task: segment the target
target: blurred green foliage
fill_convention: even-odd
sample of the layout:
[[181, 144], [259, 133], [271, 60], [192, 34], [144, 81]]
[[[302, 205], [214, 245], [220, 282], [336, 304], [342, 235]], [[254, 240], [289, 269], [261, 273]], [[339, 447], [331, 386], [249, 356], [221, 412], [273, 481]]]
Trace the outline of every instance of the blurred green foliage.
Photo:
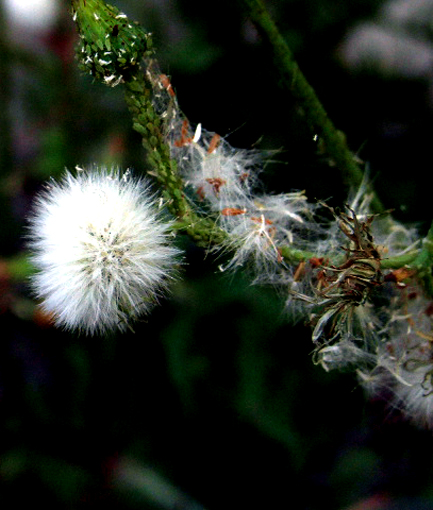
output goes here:
[[[1, 314], [0, 371], [0, 506], [4, 508], [41, 504], [46, 508], [203, 508], [347, 508], [366, 498], [384, 508], [426, 508], [433, 503], [432, 434], [415, 429], [381, 402], [367, 402], [351, 375], [326, 373], [311, 363], [309, 329], [301, 321], [293, 325], [283, 311], [283, 299], [270, 289], [250, 286], [247, 274], [227, 275], [218, 271], [224, 257], [207, 254], [184, 239], [178, 241], [186, 250], [183, 279], [174, 286], [171, 296], [133, 333], [101, 339], [70, 335], [52, 328], [46, 318], [36, 312], [24, 276], [30, 271], [23, 256], [25, 223], [33, 197], [46, 179], [59, 176], [64, 169], [96, 162], [134, 168], [135, 173], [145, 173], [144, 158], [138, 135], [133, 132], [121, 92], [95, 84], [78, 73], [73, 54], [75, 31], [64, 4], [64, 14], [47, 33], [27, 35], [22, 27], [9, 34], [2, 19], [0, 49], [1, 146], [0, 255], [9, 263], [0, 265]], [[182, 108], [191, 121], [228, 136], [233, 146], [248, 147], [254, 144], [273, 153], [262, 179], [273, 190], [307, 189], [309, 198], [333, 198], [339, 204], [345, 196], [337, 175], [317, 149], [293, 100], [278, 88], [278, 77], [259, 39], [238, 4], [225, 0], [211, 5], [193, 0], [162, 3], [119, 0], [118, 6], [153, 32], [163, 70], [170, 74]], [[342, 3], [336, 0], [281, 0], [268, 5], [337, 126], [345, 131], [354, 151], [366, 144], [361, 156], [369, 160], [385, 204], [407, 219], [428, 222], [429, 194], [419, 181], [429, 152], [432, 116], [426, 83], [384, 79], [372, 73], [352, 74], [335, 57], [336, 46], [355, 21], [374, 15], [383, 2], [360, 0]], [[402, 138], [394, 139], [381, 129], [390, 119], [405, 126]]]

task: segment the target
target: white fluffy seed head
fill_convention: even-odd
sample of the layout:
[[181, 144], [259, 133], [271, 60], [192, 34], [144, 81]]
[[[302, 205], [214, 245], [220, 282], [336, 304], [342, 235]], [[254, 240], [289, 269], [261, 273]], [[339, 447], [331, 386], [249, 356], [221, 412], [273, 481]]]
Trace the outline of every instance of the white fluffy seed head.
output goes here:
[[32, 258], [38, 271], [32, 279], [32, 285], [37, 297], [41, 299], [43, 309], [54, 317], [55, 324], [70, 330], [78, 330], [91, 335], [117, 329], [125, 330], [131, 320], [149, 311], [173, 277], [178, 250], [168, 244], [168, 224], [164, 223], [155, 205], [155, 200], [144, 181], [131, 178], [127, 173], [121, 176], [117, 170], [95, 169], [89, 171], [83, 171], [74, 176], [68, 171], [59, 183], [50, 182], [46, 190], [37, 197], [33, 214], [30, 219], [30, 247], [33, 253]]

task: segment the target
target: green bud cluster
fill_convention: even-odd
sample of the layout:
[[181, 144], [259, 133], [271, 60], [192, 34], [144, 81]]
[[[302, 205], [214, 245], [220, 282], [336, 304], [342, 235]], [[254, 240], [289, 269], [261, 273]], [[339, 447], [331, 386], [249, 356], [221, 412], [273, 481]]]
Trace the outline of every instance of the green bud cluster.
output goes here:
[[162, 190], [161, 194], [170, 212], [179, 219], [176, 224], [177, 229], [187, 232], [199, 245], [208, 247], [210, 243], [221, 244], [225, 234], [213, 220], [196, 215], [183, 193], [184, 183], [178, 172], [176, 161], [171, 158], [170, 149], [163, 135], [165, 128], [163, 117], [156, 112], [152, 103], [153, 85], [140, 68], [140, 64], [144, 59], [144, 65], [149, 63], [153, 54], [151, 36], [147, 33], [135, 22], [130, 22], [126, 16], [115, 7], [107, 4], [101, 0], [72, 0], [72, 14], [77, 26], [81, 41], [78, 52], [81, 68], [103, 83], [113, 87], [123, 82], [125, 89], [125, 99], [132, 115], [133, 127], [141, 136], [143, 145], [147, 152], [148, 172], [160, 183]]
[[137, 22], [130, 22], [127, 17], [115, 7], [100, 0], [72, 0], [72, 12], [81, 39], [77, 51], [81, 69], [89, 73], [98, 80], [110, 86], [115, 86], [124, 81], [128, 81], [135, 72], [143, 57], [152, 55], [152, 40], [150, 34], [145, 32]]

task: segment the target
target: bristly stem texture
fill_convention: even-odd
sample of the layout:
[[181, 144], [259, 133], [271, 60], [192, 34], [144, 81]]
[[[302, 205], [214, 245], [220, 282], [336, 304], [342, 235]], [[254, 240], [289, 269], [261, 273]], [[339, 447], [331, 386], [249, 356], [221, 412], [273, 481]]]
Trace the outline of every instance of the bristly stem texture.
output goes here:
[[[340, 172], [343, 181], [347, 189], [358, 188], [363, 181], [364, 176], [362, 170], [357, 163], [354, 155], [347, 146], [345, 134], [335, 127], [313, 89], [304, 76], [297, 63], [293, 54], [261, 0], [241, 0], [247, 7], [249, 16], [266, 42], [271, 46], [276, 66], [280, 72], [283, 84], [298, 101], [304, 112], [312, 133], [319, 136], [323, 143], [326, 152]], [[380, 201], [375, 195], [372, 202], [372, 209], [376, 212], [382, 211], [383, 207]]]
[[147, 161], [150, 168], [149, 172], [158, 182], [162, 188], [162, 193], [169, 209], [178, 219], [175, 226], [189, 235], [200, 245], [205, 246], [222, 243], [225, 233], [215, 225], [214, 221], [198, 215], [193, 209], [187, 200], [183, 192], [184, 184], [182, 179], [177, 170], [176, 161], [170, 157], [170, 149], [163, 135], [164, 126], [151, 101], [152, 90], [150, 85], [145, 78], [145, 74], [141, 70], [129, 81], [125, 81], [125, 98], [133, 118], [133, 127], [142, 137], [142, 142], [147, 154]]
[[214, 222], [197, 214], [189, 204], [183, 192], [183, 182], [177, 171], [176, 162], [170, 158], [170, 149], [163, 136], [163, 123], [160, 117], [155, 111], [152, 102], [152, 86], [146, 78], [142, 65], [143, 58], [150, 60], [153, 50], [151, 34], [147, 33], [135, 22], [130, 22], [127, 17], [116, 8], [100, 0], [72, 0], [73, 17], [77, 24], [81, 42], [77, 51], [82, 70], [89, 73], [98, 81], [112, 87], [122, 84], [125, 89], [126, 102], [133, 117], [133, 127], [142, 137], [142, 141], [147, 153], [147, 161], [150, 167], [149, 172], [159, 183], [168, 208], [179, 220], [175, 226], [190, 235], [198, 245], [220, 244], [224, 237], [224, 232], [216, 226]]

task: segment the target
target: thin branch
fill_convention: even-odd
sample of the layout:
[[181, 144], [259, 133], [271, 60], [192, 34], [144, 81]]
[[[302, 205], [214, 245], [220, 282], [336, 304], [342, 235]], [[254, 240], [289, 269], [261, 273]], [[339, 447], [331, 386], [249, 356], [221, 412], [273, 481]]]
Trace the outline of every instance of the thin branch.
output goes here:
[[[304, 111], [307, 121], [313, 134], [319, 136], [326, 152], [340, 172], [344, 184], [348, 189], [361, 186], [364, 176], [363, 172], [347, 145], [345, 135], [335, 127], [313, 89], [306, 79], [299, 67], [291, 51], [265, 7], [261, 0], [241, 0], [247, 7], [249, 16], [256, 26], [265, 41], [271, 46], [275, 63], [281, 75], [282, 82], [299, 103]], [[375, 193], [372, 205], [374, 212], [382, 212], [384, 208]]]

